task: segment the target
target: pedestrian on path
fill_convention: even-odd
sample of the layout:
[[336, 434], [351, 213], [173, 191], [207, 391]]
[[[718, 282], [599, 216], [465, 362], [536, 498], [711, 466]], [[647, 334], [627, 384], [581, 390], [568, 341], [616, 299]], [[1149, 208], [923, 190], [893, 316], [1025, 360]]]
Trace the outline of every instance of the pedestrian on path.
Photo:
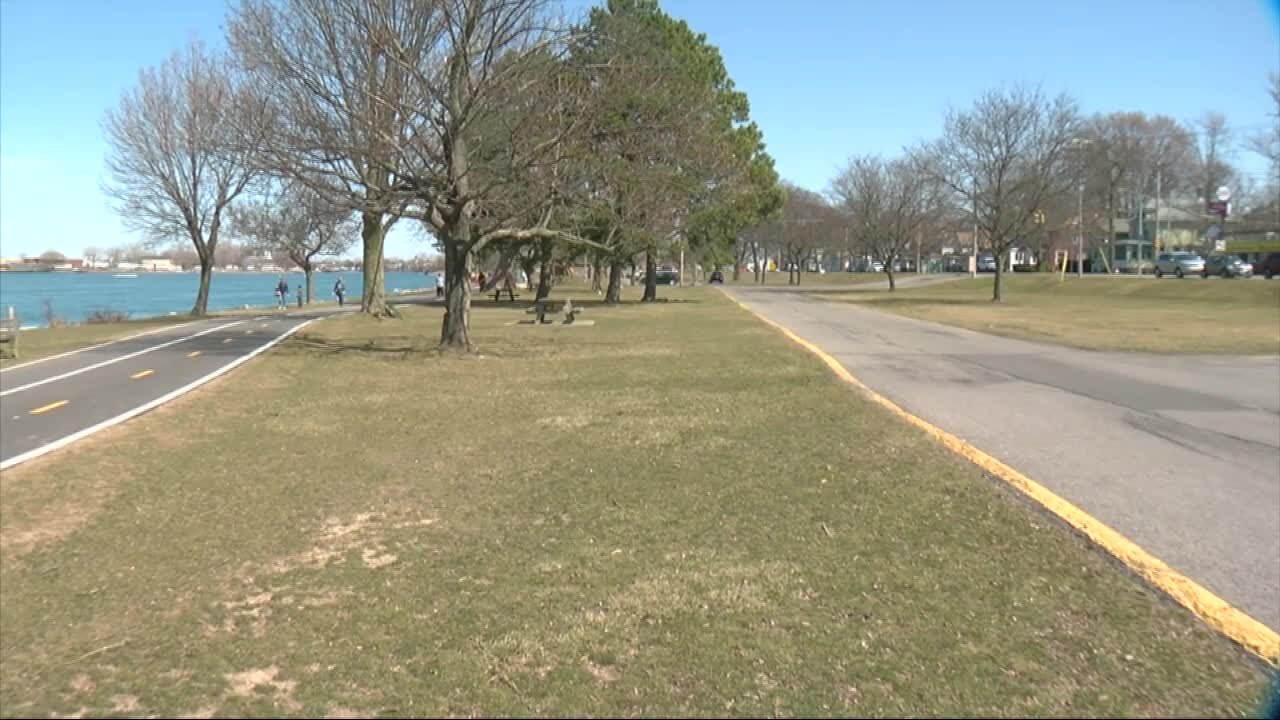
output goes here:
[[333, 291], [338, 301], [339, 307], [342, 307], [344, 303], [345, 290], [345, 286], [341, 277], [339, 277], [334, 286]]
[[281, 275], [276, 289], [277, 305], [278, 309], [285, 309], [287, 306], [288, 290], [289, 290], [287, 281]]
[[443, 273], [438, 273], [435, 275], [436, 295], [438, 297], [443, 297], [444, 294], [445, 280]]

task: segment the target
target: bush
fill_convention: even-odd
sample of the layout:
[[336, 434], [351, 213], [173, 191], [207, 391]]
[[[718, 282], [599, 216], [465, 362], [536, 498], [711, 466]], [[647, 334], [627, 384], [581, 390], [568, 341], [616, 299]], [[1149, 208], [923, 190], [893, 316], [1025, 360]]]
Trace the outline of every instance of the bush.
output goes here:
[[123, 322], [129, 319], [129, 313], [120, 311], [116, 311], [109, 308], [104, 308], [91, 311], [85, 319], [85, 324], [99, 324]]
[[43, 316], [47, 327], [52, 328], [61, 327], [67, 325], [66, 321], [56, 315], [53, 309], [52, 301], [48, 299], [43, 299]]

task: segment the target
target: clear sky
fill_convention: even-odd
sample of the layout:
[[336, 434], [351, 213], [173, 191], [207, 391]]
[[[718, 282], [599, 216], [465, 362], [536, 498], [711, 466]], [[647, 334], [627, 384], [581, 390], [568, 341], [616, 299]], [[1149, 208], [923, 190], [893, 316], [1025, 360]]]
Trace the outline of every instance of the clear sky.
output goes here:
[[[1207, 109], [1220, 110], [1240, 133], [1255, 131], [1267, 118], [1266, 74], [1280, 70], [1280, 0], [791, 0], [665, 0], [666, 11], [683, 18], [721, 48], [731, 75], [747, 95], [782, 176], [820, 191], [850, 153], [892, 152], [937, 134], [947, 106], [965, 106], [982, 90], [1018, 83], [1040, 84], [1047, 92], [1069, 91], [1087, 111], [1135, 110], [1191, 120]], [[124, 229], [102, 193], [104, 145], [100, 125], [103, 114], [135, 80], [139, 68], [156, 63], [192, 35], [219, 45], [225, 4], [219, 0], [0, 0], [0, 255], [36, 254], [52, 247], [75, 257], [88, 245], [109, 246], [137, 239]], [[388, 254], [405, 257], [430, 250], [419, 235], [400, 230], [389, 241]], [[1234, 159], [1249, 172], [1262, 176], [1263, 163], [1241, 150]]]

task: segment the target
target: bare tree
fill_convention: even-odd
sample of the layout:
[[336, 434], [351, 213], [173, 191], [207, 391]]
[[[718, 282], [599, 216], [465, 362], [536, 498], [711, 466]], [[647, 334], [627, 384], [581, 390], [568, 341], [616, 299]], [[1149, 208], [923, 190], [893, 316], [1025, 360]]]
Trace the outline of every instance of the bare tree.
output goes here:
[[1202, 204], [1214, 198], [1218, 187], [1229, 184], [1236, 173], [1229, 162], [1232, 140], [1232, 133], [1227, 123], [1225, 116], [1217, 112], [1207, 112], [1195, 123], [1194, 130], [1197, 137], [1198, 182], [1195, 188]]
[[836, 246], [843, 237], [845, 222], [838, 212], [818, 193], [784, 182], [782, 186], [784, 197], [780, 212], [774, 218], [750, 228], [746, 233], [749, 249], [756, 264], [757, 281], [763, 283], [767, 276], [765, 267], [772, 249], [776, 248], [788, 270], [788, 284], [801, 284], [803, 273], [820, 252]]
[[927, 176], [906, 159], [887, 161], [878, 156], [867, 155], [852, 158], [832, 183], [831, 194], [849, 217], [850, 232], [856, 246], [884, 265], [891, 291], [895, 289], [893, 267], [919, 235], [930, 215], [932, 202]]
[[1247, 139], [1246, 148], [1260, 155], [1269, 162], [1268, 187], [1264, 188], [1262, 197], [1258, 209], [1264, 215], [1268, 209], [1272, 210], [1275, 223], [1280, 227], [1280, 73], [1271, 73], [1268, 78], [1268, 91], [1272, 106], [1270, 126]]
[[1108, 270], [1116, 268], [1114, 222], [1121, 217], [1133, 218], [1139, 210], [1139, 198], [1153, 196], [1157, 183], [1166, 197], [1186, 189], [1195, 182], [1195, 141], [1193, 136], [1173, 118], [1161, 115], [1149, 117], [1142, 113], [1118, 112], [1093, 117], [1082, 127], [1081, 138], [1088, 141], [1086, 152], [1079, 159], [1086, 165], [1083, 169], [1086, 186], [1100, 216], [1106, 218], [1108, 234], [1102, 258]]
[[438, 57], [443, 30], [439, 3], [428, 0], [244, 0], [228, 22], [230, 45], [276, 113], [271, 139], [258, 158], [264, 168], [318, 193], [334, 205], [360, 214], [363, 255], [362, 311], [381, 318], [394, 313], [386, 302], [383, 270], [385, 234], [400, 219], [405, 199], [394, 191], [407, 156], [396, 150], [418, 131], [410, 124], [439, 109], [430, 99], [421, 96], [411, 82], [419, 63]]
[[916, 155], [922, 169], [951, 194], [956, 204], [970, 209], [979, 228], [989, 239], [991, 249], [997, 260], [992, 302], [1001, 302], [1002, 256], [1029, 231], [1035, 211], [1050, 197], [1064, 189], [1063, 156], [1078, 127], [1076, 103], [1064, 94], [1050, 100], [1037, 90], [988, 91], [967, 111], [948, 111], [942, 138], [928, 145]]
[[110, 150], [106, 167], [112, 179], [105, 192], [117, 201], [126, 226], [143, 231], [156, 242], [183, 236], [189, 238], [199, 258], [201, 268], [199, 288], [191, 313], [196, 316], [205, 315], [214, 256], [226, 210], [258, 174], [251, 160], [265, 129], [265, 110], [221, 57], [209, 53], [194, 41], [183, 51], [172, 55], [158, 67], [142, 70], [137, 85], [123, 96], [118, 106], [107, 114], [104, 124]]
[[258, 248], [280, 255], [303, 271], [305, 278], [305, 298], [309, 305], [313, 299], [313, 276], [316, 258], [338, 255], [346, 251], [354, 241], [354, 228], [350, 226], [351, 211], [331, 205], [327, 198], [303, 186], [294, 185], [285, 187], [257, 201], [242, 204], [232, 215], [232, 229], [236, 235], [250, 239]]

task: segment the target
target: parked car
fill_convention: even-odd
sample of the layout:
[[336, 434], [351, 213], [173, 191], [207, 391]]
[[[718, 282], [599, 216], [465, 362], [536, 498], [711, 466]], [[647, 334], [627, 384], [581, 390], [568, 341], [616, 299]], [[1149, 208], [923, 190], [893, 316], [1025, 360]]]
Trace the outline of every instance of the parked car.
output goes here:
[[1270, 279], [1275, 276], [1280, 275], [1280, 253], [1270, 253], [1254, 265], [1254, 272], [1262, 274], [1266, 279]]
[[1203, 258], [1193, 253], [1182, 251], [1178, 252], [1164, 253], [1158, 255], [1154, 272], [1155, 278], [1160, 278], [1165, 274], [1172, 274], [1181, 279], [1189, 274], [1199, 274], [1205, 269], [1205, 262]]
[[661, 285], [674, 285], [679, 283], [679, 271], [668, 269], [659, 269], [656, 273], [656, 284]]
[[709, 277], [709, 283], [714, 284], [723, 284], [724, 280], [724, 277], [721, 271], [716, 270], [711, 273]]
[[997, 268], [995, 257], [991, 254], [987, 253], [979, 256], [977, 262], [976, 268], [978, 272], [995, 272]]
[[1206, 278], [1213, 274], [1224, 278], [1241, 277], [1250, 277], [1253, 273], [1253, 266], [1235, 255], [1214, 254], [1205, 260], [1204, 268], [1201, 272], [1202, 277]]

